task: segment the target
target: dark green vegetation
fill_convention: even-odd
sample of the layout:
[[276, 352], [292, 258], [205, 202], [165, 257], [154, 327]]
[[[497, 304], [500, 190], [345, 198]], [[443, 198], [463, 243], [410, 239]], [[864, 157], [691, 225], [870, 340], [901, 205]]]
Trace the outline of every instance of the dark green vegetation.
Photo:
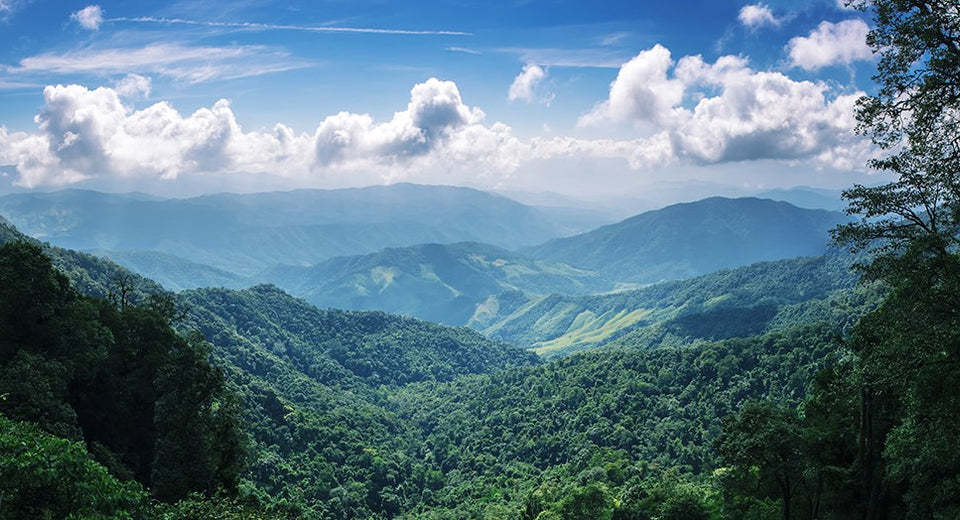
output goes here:
[[[26, 233], [59, 246], [79, 250], [117, 251], [156, 251], [247, 277], [276, 264], [312, 264], [336, 256], [366, 254], [382, 249], [424, 243], [475, 241], [510, 247], [530, 245], [602, 224], [593, 217], [584, 217], [571, 225], [569, 216], [526, 206], [500, 196], [465, 188], [400, 184], [391, 186], [336, 190], [305, 190], [244, 195], [222, 194], [183, 199], [157, 199], [135, 194], [120, 195], [74, 190], [46, 193], [14, 194], [0, 197], [0, 213]], [[187, 286], [189, 279], [177, 285]]]
[[[873, 165], [899, 174], [898, 182], [878, 187], [854, 187], [845, 194], [859, 220], [837, 228], [836, 237], [871, 254], [829, 256], [765, 263], [616, 296], [560, 301], [554, 305], [620, 305], [643, 300], [650, 321], [610, 336], [602, 348], [540, 364], [516, 347], [483, 338], [473, 332], [378, 313], [319, 310], [272, 287], [190, 290], [175, 300], [112, 264], [49, 247], [47, 251], [82, 290], [108, 294], [107, 300], [81, 295], [32, 242], [12, 242], [0, 249], [0, 518], [63, 517], [253, 518], [268, 515], [317, 518], [692, 519], [950, 519], [960, 517], [960, 315], [960, 157], [955, 141], [959, 129], [960, 8], [954, 3], [877, 0], [870, 42], [880, 55], [877, 96], [860, 102], [860, 123], [890, 155]], [[565, 316], [560, 310], [529, 320], [535, 331]], [[846, 267], [856, 260], [867, 283], [855, 286]], [[18, 237], [12, 228], [3, 227], [4, 241]]]
[[370, 255], [334, 258], [312, 267], [281, 266], [261, 274], [260, 278], [267, 280], [318, 306], [351, 309], [374, 309], [414, 316], [422, 319], [455, 325], [482, 324], [500, 316], [508, 315], [521, 304], [552, 293], [581, 294], [600, 292], [614, 288], [613, 284], [595, 273], [545, 261], [533, 260], [497, 247], [476, 243], [459, 243], [447, 245], [433, 244], [387, 249]]
[[826, 251], [828, 230], [845, 219], [842, 214], [820, 210], [801, 209], [787, 203], [753, 198], [731, 199], [716, 197], [692, 203], [676, 204], [663, 209], [644, 213], [620, 222], [572, 237], [556, 239], [539, 246], [521, 250], [530, 256], [594, 270], [613, 280], [646, 283], [702, 275], [722, 268], [735, 267], [765, 260], [820, 255]]
[[[198, 337], [184, 338], [171, 329], [173, 302], [158, 294], [147, 304], [135, 306], [122, 297], [114, 302], [83, 296], [72, 288], [67, 278], [53, 267], [39, 246], [18, 240], [0, 247], [0, 415], [18, 421], [32, 421], [36, 427], [3, 420], [2, 495], [10, 495], [0, 512], [4, 517], [61, 516], [66, 512], [108, 513], [147, 506], [140, 485], [149, 488], [153, 498], [173, 502], [195, 491], [211, 495], [218, 490], [237, 490], [242, 441], [234, 399], [227, 389], [221, 371], [209, 363], [209, 346]], [[38, 427], [59, 438], [41, 434], [23, 435]], [[86, 449], [93, 457], [100, 465], [86, 458]], [[19, 446], [12, 440], [22, 435]], [[93, 495], [87, 502], [85, 492]]]

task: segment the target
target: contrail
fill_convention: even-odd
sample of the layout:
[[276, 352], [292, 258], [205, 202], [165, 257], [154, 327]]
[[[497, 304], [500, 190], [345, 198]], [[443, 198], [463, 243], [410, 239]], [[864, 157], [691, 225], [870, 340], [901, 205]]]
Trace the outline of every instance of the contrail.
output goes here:
[[169, 24], [176, 24], [256, 30], [285, 30], [315, 32], [353, 33], [404, 35], [437, 35], [472, 36], [472, 33], [459, 31], [431, 30], [412, 30], [354, 27], [281, 25], [246, 22], [223, 22], [201, 21], [173, 18], [139, 17], [117, 17], [103, 20], [107, 22], [123, 22]]

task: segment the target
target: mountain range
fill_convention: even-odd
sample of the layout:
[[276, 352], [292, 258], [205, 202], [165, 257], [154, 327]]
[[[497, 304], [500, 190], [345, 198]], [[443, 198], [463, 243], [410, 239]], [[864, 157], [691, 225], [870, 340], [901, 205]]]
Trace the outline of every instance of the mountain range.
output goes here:
[[734, 267], [760, 261], [824, 254], [828, 244], [828, 231], [846, 219], [843, 214], [822, 210], [802, 209], [785, 202], [753, 198], [734, 199], [714, 197], [694, 202], [677, 204], [658, 210], [646, 212], [616, 223], [574, 236], [555, 239], [535, 247], [521, 248], [521, 252], [535, 258], [565, 263], [578, 267], [597, 271], [606, 277], [617, 281], [646, 283], [697, 276], [723, 268]]
[[387, 186], [334, 190], [305, 190], [252, 194], [216, 194], [184, 199], [162, 199], [140, 194], [111, 194], [79, 190], [12, 194], [0, 197], [0, 214], [25, 233], [68, 249], [118, 252], [156, 251], [247, 277], [276, 264], [311, 264], [337, 256], [371, 253], [384, 248], [429, 243], [477, 241], [509, 248], [529, 245], [590, 228], [601, 222], [598, 216], [577, 210], [540, 210], [497, 195], [466, 188], [399, 184]]
[[[479, 330], [503, 328], [516, 313], [553, 294], [568, 297], [634, 289], [653, 282], [688, 278], [764, 260], [821, 255], [827, 249], [827, 230], [845, 219], [842, 214], [821, 210], [802, 209], [783, 202], [752, 198], [730, 199], [716, 197], [650, 211], [579, 234], [513, 250], [481, 241], [456, 241], [462, 237], [480, 237], [495, 243], [512, 245], [561, 234], [589, 225], [592, 219], [576, 220], [581, 213], [525, 206], [505, 198], [468, 189], [431, 186], [399, 185], [351, 190], [309, 190], [243, 195], [213, 195], [188, 199], [161, 199], [137, 193], [121, 195], [72, 190], [0, 197], [0, 209], [38, 238], [102, 255], [175, 291], [206, 287], [242, 288], [269, 282], [320, 307], [387, 311], [453, 325], [469, 325]], [[629, 310], [620, 325], [633, 323]]]

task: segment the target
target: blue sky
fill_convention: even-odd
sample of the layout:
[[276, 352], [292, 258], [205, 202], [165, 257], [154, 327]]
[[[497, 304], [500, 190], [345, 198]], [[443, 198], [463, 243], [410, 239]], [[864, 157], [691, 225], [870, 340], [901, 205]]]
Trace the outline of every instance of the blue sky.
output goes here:
[[169, 2], [55, 2], [39, 0], [0, 0], [0, 167], [7, 177], [7, 190], [74, 187], [178, 193], [366, 185], [401, 181], [474, 186], [489, 189], [556, 192], [571, 196], [627, 196], [663, 185], [707, 185], [745, 190], [798, 185], [838, 187], [875, 180], [863, 166], [874, 150], [853, 132], [852, 104], [859, 94], [870, 91], [874, 62], [863, 40], [870, 14], [845, 9], [834, 0], [754, 3], [717, 0], [683, 2], [524, 0], [509, 2], [439, 1]]

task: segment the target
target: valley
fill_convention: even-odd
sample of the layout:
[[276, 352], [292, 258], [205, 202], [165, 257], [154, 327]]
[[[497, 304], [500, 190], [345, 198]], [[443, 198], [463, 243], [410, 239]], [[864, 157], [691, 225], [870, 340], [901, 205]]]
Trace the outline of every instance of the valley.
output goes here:
[[[828, 246], [825, 231], [818, 245], [809, 245], [811, 256], [763, 261], [692, 277], [642, 284], [607, 277], [616, 270], [592, 270], [476, 242], [406, 246], [358, 256], [331, 258], [310, 266], [278, 265], [248, 278], [160, 252], [102, 253], [103, 259], [47, 244], [43, 250], [81, 293], [117, 301], [120, 282], [125, 286], [124, 305], [154, 305], [151, 294], [168, 298], [177, 317], [170, 323], [184, 335], [197, 334], [209, 344], [211, 360], [236, 398], [247, 458], [237, 481], [269, 515], [350, 518], [510, 517], [517, 509], [546, 508], [575, 482], [588, 482], [608, 498], [642, 489], [668, 494], [707, 484], [702, 476], [718, 463], [712, 445], [721, 433], [723, 418], [736, 412], [738, 403], [763, 398], [794, 405], [802, 401], [813, 374], [836, 363], [843, 350], [836, 340], [883, 298], [882, 286], [859, 284], [850, 267], [865, 259]], [[723, 200], [723, 208], [709, 207], [689, 240], [700, 240], [708, 221], [733, 222], [768, 202]], [[809, 215], [814, 230], [842, 219], [828, 212], [812, 212], [775, 202], [785, 224]], [[38, 242], [5, 223], [3, 240]], [[762, 210], [755, 219], [775, 228], [777, 219]], [[678, 248], [673, 264], [681, 266], [691, 249]], [[610, 240], [636, 244], [632, 251], [648, 250], [643, 240]], [[759, 232], [748, 227], [739, 234], [748, 242]], [[698, 215], [696, 203], [673, 209]], [[637, 498], [617, 508], [641, 507]], [[108, 260], [140, 268], [137, 274]], [[568, 240], [592, 239], [598, 230]], [[682, 242], [682, 233], [672, 228], [668, 233]], [[143, 235], [140, 240], [159, 243], [161, 239]]]

